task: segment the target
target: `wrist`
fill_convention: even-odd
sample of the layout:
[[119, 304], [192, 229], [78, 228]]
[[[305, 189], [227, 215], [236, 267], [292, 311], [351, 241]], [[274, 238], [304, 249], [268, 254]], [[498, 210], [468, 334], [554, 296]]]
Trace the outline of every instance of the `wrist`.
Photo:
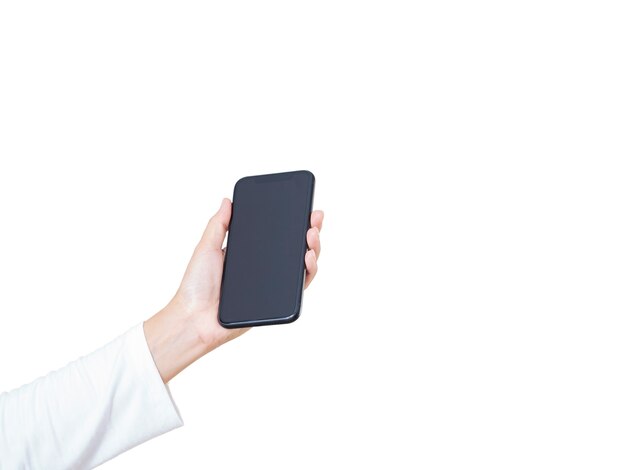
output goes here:
[[192, 363], [219, 345], [212, 341], [212, 336], [202, 329], [201, 317], [189, 311], [174, 298], [167, 306], [144, 322], [144, 334], [155, 363], [165, 384]]

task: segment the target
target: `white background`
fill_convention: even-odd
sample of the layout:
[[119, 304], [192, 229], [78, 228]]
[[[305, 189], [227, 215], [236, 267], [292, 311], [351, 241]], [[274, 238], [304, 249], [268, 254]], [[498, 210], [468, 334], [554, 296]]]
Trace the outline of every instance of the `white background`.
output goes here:
[[110, 469], [161, 468], [417, 468], [432, 469], [623, 468], [626, 464], [626, 305], [625, 140], [626, 120], [625, 15], [618, 2], [554, 2], [244, 1], [208, 2], [190, 1], [26, 2], [19, 0], [0, 3], [0, 390], [12, 389], [102, 345], [160, 309], [171, 298], [207, 221], [240, 176], [308, 168], [317, 175], [316, 207], [326, 211], [319, 276], [305, 295], [303, 317], [293, 325], [258, 329], [199, 360], [170, 384], [186, 426], [128, 452], [103, 467]]

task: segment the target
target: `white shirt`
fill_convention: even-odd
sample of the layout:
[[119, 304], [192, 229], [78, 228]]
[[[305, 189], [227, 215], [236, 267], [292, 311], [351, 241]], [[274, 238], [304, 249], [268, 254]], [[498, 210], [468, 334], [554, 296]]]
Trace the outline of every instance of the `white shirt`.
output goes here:
[[15, 390], [0, 394], [0, 470], [71, 469], [85, 469], [92, 468], [141, 443], [183, 425], [182, 419], [166, 385], [161, 378], [152, 357], [145, 338], [142, 322], [111, 342], [92, 353]]

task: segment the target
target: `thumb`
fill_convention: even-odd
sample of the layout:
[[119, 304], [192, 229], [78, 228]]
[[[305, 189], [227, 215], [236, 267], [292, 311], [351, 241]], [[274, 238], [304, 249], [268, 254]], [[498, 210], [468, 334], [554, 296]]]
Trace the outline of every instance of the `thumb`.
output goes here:
[[232, 210], [231, 202], [228, 198], [224, 198], [219, 209], [210, 219], [206, 227], [199, 245], [206, 249], [216, 249], [221, 250], [229, 226]]

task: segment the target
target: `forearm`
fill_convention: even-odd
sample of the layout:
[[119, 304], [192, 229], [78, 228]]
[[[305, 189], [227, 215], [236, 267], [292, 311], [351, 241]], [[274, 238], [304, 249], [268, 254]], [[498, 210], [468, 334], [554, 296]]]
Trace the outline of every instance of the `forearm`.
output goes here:
[[60, 469], [73, 468], [91, 468], [134, 446], [183, 424], [168, 389], [163, 383], [152, 359], [144, 336], [143, 325], [138, 324], [123, 335], [97, 350], [31, 383], [7, 393], [0, 394], [0, 468]]

